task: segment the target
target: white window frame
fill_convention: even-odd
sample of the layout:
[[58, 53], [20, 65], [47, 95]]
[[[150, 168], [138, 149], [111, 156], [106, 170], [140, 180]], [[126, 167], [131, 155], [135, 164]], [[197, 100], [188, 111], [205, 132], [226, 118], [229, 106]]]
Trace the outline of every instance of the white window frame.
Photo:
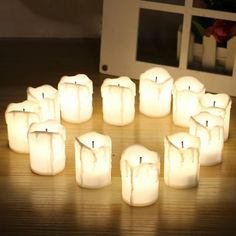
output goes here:
[[[193, 0], [186, 0], [184, 5], [178, 5], [140, 0], [103, 0], [103, 18], [101, 44], [100, 63], [100, 72], [117, 76], [126, 75], [132, 78], [138, 79], [140, 74], [151, 67], [160, 66], [167, 69], [174, 79], [178, 78], [185, 75], [189, 75], [196, 76], [201, 82], [205, 84], [207, 91], [219, 93], [225, 92], [236, 97], [236, 59], [234, 62], [232, 76], [217, 74], [190, 69], [188, 67], [188, 50], [191, 27], [191, 22], [192, 16], [198, 16], [222, 19], [236, 21], [236, 14], [232, 13], [206, 9], [202, 9], [193, 7]], [[183, 14], [183, 25], [181, 45], [180, 51], [179, 66], [177, 67], [162, 65], [139, 61], [136, 60], [139, 16], [140, 8], [167, 12]]]

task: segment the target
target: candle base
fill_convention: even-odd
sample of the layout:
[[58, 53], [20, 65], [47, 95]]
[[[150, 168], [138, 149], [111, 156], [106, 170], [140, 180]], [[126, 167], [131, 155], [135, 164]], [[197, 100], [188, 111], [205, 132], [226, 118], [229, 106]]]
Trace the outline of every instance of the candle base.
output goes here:
[[104, 118], [103, 118], [105, 123], [110, 125], [117, 126], [124, 126], [128, 125], [132, 123], [134, 119], [130, 120], [132, 121], [128, 121], [121, 123], [115, 122], [108, 120], [107, 120]]
[[140, 110], [140, 113], [150, 118], [163, 118], [168, 116], [169, 114], [170, 116], [170, 111], [162, 114], [158, 114], [160, 115], [150, 113]]
[[17, 149], [13, 147], [12, 148], [10, 144], [9, 147], [9, 149], [14, 152], [20, 154], [26, 155], [29, 154], [29, 151], [23, 151], [19, 149]]
[[92, 114], [90, 117], [83, 119], [72, 119], [65, 117], [62, 116], [62, 120], [65, 122], [72, 124], [78, 124], [83, 123], [88, 121], [92, 118]]
[[194, 188], [198, 186], [198, 183], [187, 186], [184, 186], [172, 185], [165, 183], [167, 186], [172, 188], [180, 190], [185, 189], [189, 189]]
[[206, 166], [204, 167], [217, 165], [222, 163], [222, 160], [219, 160], [217, 161], [212, 162], [208, 163], [210, 162], [206, 163], [200, 161], [200, 166]]
[[88, 189], [92, 190], [93, 188], [94, 190], [104, 188], [110, 185], [111, 183], [111, 182], [103, 185], [97, 186], [84, 185], [81, 185], [77, 183], [80, 188]]
[[56, 171], [54, 173], [44, 172], [38, 171], [34, 169], [31, 167], [31, 171], [36, 174], [38, 175], [45, 176], [54, 176], [58, 174], [64, 170], [64, 168]]
[[145, 207], [150, 206], [156, 203], [158, 198], [157, 198], [154, 200], [146, 203], [134, 204], [136, 203], [131, 204], [128, 200], [127, 202], [123, 197], [122, 199], [123, 201], [130, 206], [135, 207]]

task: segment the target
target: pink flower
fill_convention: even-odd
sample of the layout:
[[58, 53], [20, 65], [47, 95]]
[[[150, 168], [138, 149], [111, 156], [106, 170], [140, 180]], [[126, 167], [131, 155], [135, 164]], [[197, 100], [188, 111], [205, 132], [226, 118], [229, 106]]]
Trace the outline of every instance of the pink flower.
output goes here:
[[216, 19], [213, 25], [208, 27], [205, 31], [204, 35], [209, 37], [209, 36], [213, 35], [218, 43], [225, 43], [232, 37], [236, 35], [236, 22], [229, 21]]

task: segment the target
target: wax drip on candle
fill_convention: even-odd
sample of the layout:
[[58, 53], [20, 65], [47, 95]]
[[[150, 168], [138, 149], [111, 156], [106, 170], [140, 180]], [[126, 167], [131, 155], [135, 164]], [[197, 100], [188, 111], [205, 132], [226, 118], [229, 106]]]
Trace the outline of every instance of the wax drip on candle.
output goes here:
[[156, 75], [155, 80], [156, 83], [158, 78], [158, 77]]
[[208, 127], [208, 120], [206, 120], [206, 127]]
[[83, 146], [81, 146], [80, 150], [79, 148], [80, 155], [79, 153], [80, 163], [80, 169], [81, 167], [80, 171], [81, 169], [80, 174], [80, 181], [82, 187], [83, 185], [83, 180], [84, 170], [83, 165], [84, 167], [83, 162], [82, 154], [83, 152]]
[[42, 93], [42, 97], [44, 100], [44, 93]]
[[130, 182], [131, 186], [130, 201], [130, 204], [133, 205], [133, 199], [134, 185], [133, 174], [133, 170], [131, 167], [131, 174], [130, 172], [131, 177], [130, 175], [131, 184]]
[[125, 91], [121, 90], [120, 103], [121, 101], [120, 105], [121, 104], [120, 108], [121, 122], [121, 123], [125, 122], [123, 121], [124, 119], [124, 113], [125, 115], [124, 109], [124, 105], [123, 107], [124, 101], [124, 92]]
[[184, 143], [185, 142], [181, 141], [181, 147], [184, 148]]
[[94, 141], [92, 141], [92, 148], [94, 148]]
[[216, 101], [214, 101], [213, 104], [214, 108], [216, 104]]
[[142, 162], [142, 157], [139, 157], [139, 164], [143, 163]]
[[51, 171], [53, 175], [54, 173], [54, 165], [53, 164], [54, 160], [54, 156], [53, 141], [53, 136], [50, 136], [50, 161]]

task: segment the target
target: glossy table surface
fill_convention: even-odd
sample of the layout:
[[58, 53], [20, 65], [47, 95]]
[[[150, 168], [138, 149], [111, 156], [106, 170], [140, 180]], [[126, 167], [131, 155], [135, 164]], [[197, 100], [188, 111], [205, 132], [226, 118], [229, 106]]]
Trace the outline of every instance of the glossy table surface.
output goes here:
[[[229, 140], [225, 143], [223, 153], [223, 163], [212, 167], [201, 167], [199, 186], [188, 190], [176, 190], [165, 185], [163, 178], [163, 140], [166, 135], [181, 131], [187, 131], [187, 129], [178, 127], [173, 124], [171, 114], [163, 118], [150, 118], [138, 113], [138, 96], [136, 96], [136, 115], [133, 123], [123, 127], [112, 126], [103, 122], [102, 113], [102, 102], [100, 92], [100, 86], [105, 76], [98, 73], [94, 67], [96, 63], [88, 61], [85, 67], [85, 72], [91, 67], [91, 74], [94, 84], [94, 95], [93, 99], [94, 110], [92, 118], [87, 122], [80, 124], [71, 124], [64, 122], [67, 134], [66, 147], [67, 160], [65, 170], [55, 177], [38, 176], [30, 171], [28, 155], [19, 154], [12, 151], [8, 148], [7, 134], [4, 113], [8, 103], [23, 101], [26, 97], [26, 87], [48, 82], [55, 86], [60, 78], [46, 81], [47, 76], [50, 77], [50, 73], [44, 68], [44, 72], [40, 71], [41, 75], [45, 75], [45, 80], [34, 82], [26, 72], [19, 83], [12, 81], [1, 85], [0, 90], [0, 186], [1, 191], [0, 198], [0, 235], [169, 235], [173, 234], [186, 235], [236, 235], [236, 110], [235, 106], [236, 98], [232, 98], [233, 102], [231, 113], [230, 135]], [[119, 164], [121, 154], [124, 149], [133, 143], [140, 143], [150, 149], [158, 152], [161, 158], [161, 168], [159, 198], [157, 202], [151, 206], [140, 208], [131, 207], [122, 201], [121, 194], [121, 182]], [[112, 182], [110, 186], [96, 190], [89, 190], [78, 187], [75, 180], [74, 141], [75, 137], [93, 130], [111, 136], [113, 144], [112, 169]], [[0, 69], [2, 73], [10, 78], [16, 76], [20, 67], [17, 60], [13, 59], [13, 52], [9, 49], [12, 54], [11, 59], [7, 59]], [[71, 69], [65, 68], [52, 76], [56, 78], [60, 73], [75, 72], [75, 68]], [[36, 77], [40, 67], [32, 68], [29, 58], [24, 60], [31, 65], [30, 69]], [[53, 71], [55, 67], [50, 67], [50, 60], [48, 60], [49, 70]], [[65, 59], [65, 65], [69, 64], [69, 59]], [[10, 61], [14, 71], [11, 70]], [[82, 67], [79, 72], [84, 72]], [[41, 61], [40, 57], [37, 61]]]

